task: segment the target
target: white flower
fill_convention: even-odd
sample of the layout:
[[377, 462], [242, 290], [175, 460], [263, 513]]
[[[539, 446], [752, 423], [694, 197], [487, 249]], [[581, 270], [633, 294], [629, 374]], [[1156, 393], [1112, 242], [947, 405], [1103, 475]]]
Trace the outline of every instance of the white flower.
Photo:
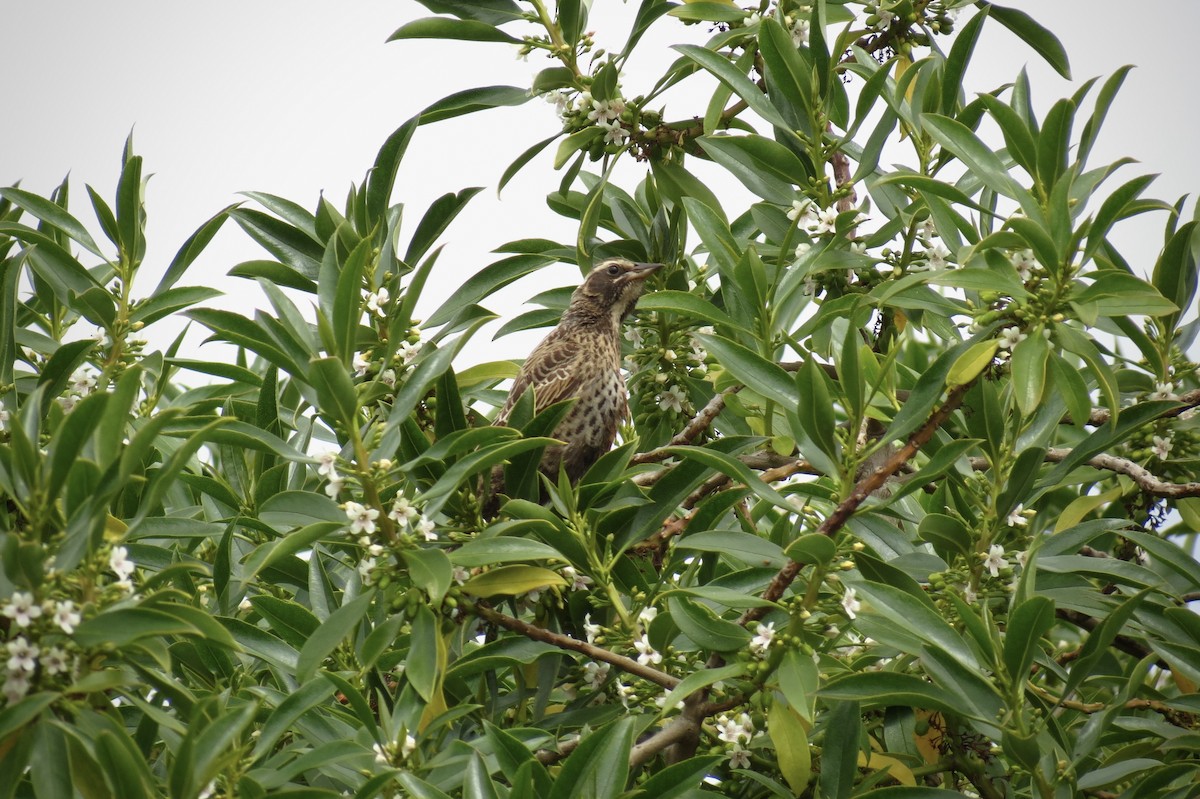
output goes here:
[[95, 369], [86, 364], [74, 370], [70, 378], [70, 391], [83, 397], [91, 393], [96, 388], [98, 374]]
[[927, 266], [932, 269], [945, 269], [949, 263], [948, 259], [950, 252], [939, 242], [931, 248], [926, 249], [923, 253], [926, 259]]
[[8, 673], [2, 689], [5, 699], [10, 703], [15, 703], [25, 696], [28, 692], [31, 684], [28, 676], [24, 671], [18, 672], [14, 671]]
[[390, 758], [386, 746], [380, 743], [375, 743], [372, 747], [375, 754], [375, 763], [381, 765], [390, 765]]
[[397, 380], [397, 378], [395, 370], [390, 368], [382, 371], [379, 376], [380, 382], [390, 388], [395, 388]]
[[414, 531], [423, 536], [424, 540], [429, 541], [434, 541], [438, 540], [438, 535], [436, 531], [436, 525], [434, 521], [426, 517], [422, 516], [415, 526]]
[[751, 26], [760, 23], [761, 17], [758, 12], [751, 12], [744, 21], [745, 26]]
[[1028, 559], [1029, 554], [1027, 550], [1025, 551], [1016, 552], [1015, 559], [1019, 565], [1023, 568], [1025, 567]]
[[2, 611], [5, 616], [14, 620], [18, 627], [28, 627], [33, 620], [41, 616], [43, 612], [41, 607], [34, 602], [34, 598], [32, 593], [15, 592], [12, 596], [9, 603], [4, 606]]
[[55, 603], [54, 618], [55, 622], [63, 632], [69, 635], [73, 633], [75, 628], [81, 622], [81, 615], [76, 609], [74, 603], [70, 600]]
[[344, 510], [350, 522], [350, 531], [353, 535], [374, 533], [376, 529], [375, 519], [379, 517], [379, 511], [374, 508], [368, 508], [357, 502], [349, 501], [344, 504]]
[[739, 745], [735, 745], [729, 749], [729, 762], [730, 768], [737, 769], [745, 769], [749, 768], [751, 764], [749, 751]]
[[558, 115], [563, 116], [573, 110], [573, 100], [568, 92], [560, 89], [552, 92], [548, 92], [542, 96], [547, 102], [553, 104]]
[[1022, 281], [1026, 281], [1030, 278], [1033, 268], [1037, 266], [1037, 262], [1031, 249], [1025, 249], [1014, 252], [1010, 257], [1010, 262], [1018, 273]]
[[640, 664], [645, 665], [656, 665], [661, 663], [663, 659], [661, 654], [654, 650], [648, 639], [647, 635], [643, 633], [638, 639], [634, 641], [634, 647], [639, 653], [637, 659]]
[[1006, 525], [1014, 527], [1023, 527], [1028, 524], [1028, 520], [1023, 513], [1024, 509], [1023, 504], [1018, 503], [1008, 515], [1006, 518]]
[[353, 363], [355, 370], [355, 376], [360, 377], [365, 376], [370, 370], [372, 364], [370, 358], [364, 353], [356, 353], [354, 357]]
[[593, 690], [598, 690], [606, 680], [610, 671], [610, 665], [607, 663], [598, 663], [594, 661], [590, 661], [584, 665], [583, 673], [584, 672], [583, 680], [588, 687]]
[[787, 211], [786, 215], [789, 220], [797, 222], [799, 227], [806, 227], [815, 223], [817, 218], [814, 205], [812, 201], [808, 199], [793, 200], [791, 209]]
[[1004, 549], [999, 545], [994, 544], [990, 546], [987, 556], [984, 561], [984, 565], [987, 569], [992, 577], [998, 577], [1000, 569], [1005, 568], [1008, 564], [1004, 556]]
[[807, 44], [809, 33], [810, 22], [806, 19], [800, 19], [793, 23], [790, 28], [790, 34], [794, 44], [797, 46], [803, 46]]
[[9, 656], [7, 667], [10, 672], [24, 672], [33, 673], [37, 666], [37, 658], [40, 653], [40, 649], [36, 644], [30, 643], [25, 637], [20, 636], [6, 644]]
[[936, 226], [932, 218], [926, 218], [922, 224], [919, 235], [920, 239], [928, 245], [937, 235]]
[[812, 226], [813, 232], [817, 235], [834, 232], [836, 229], [836, 222], [838, 214], [836, 208], [827, 208], [820, 211], [816, 220], [815, 226]]
[[51, 646], [42, 653], [40, 660], [41, 666], [46, 674], [51, 676], [68, 672], [70, 667], [68, 653], [60, 647], [55, 646]]
[[328, 497], [335, 500], [340, 493], [344, 486], [344, 478], [335, 474], [330, 479], [324, 490]]
[[110, 569], [122, 580], [126, 580], [131, 577], [137, 565], [128, 558], [128, 553], [126, 547], [118, 546], [113, 549], [110, 555], [109, 564]]
[[564, 579], [571, 583], [571, 590], [575, 591], [584, 590], [593, 583], [591, 578], [578, 572], [574, 567], [569, 565], [562, 568], [560, 572]]
[[401, 744], [400, 749], [400, 754], [402, 758], [407, 759], [415, 750], [417, 746], [417, 740], [412, 734], [406, 734], [404, 740]]
[[770, 623], [760, 624], [756, 630], [756, 634], [749, 643], [749, 647], [752, 653], [761, 659], [766, 657], [775, 634], [774, 623]]
[[683, 389], [677, 385], [672, 385], [656, 396], [656, 401], [660, 409], [677, 413], [682, 413], [687, 397]]
[[384, 549], [382, 545], [378, 544], [369, 544], [366, 548], [368, 555], [372, 557], [377, 558], [383, 555]]
[[253, 605], [249, 597], [243, 597], [239, 603], [238, 610], [242, 612], [246, 612], [253, 609]]
[[970, 604], [974, 604], [977, 600], [977, 593], [969, 584], [965, 584], [962, 589], [963, 595], [963, 599]]
[[370, 582], [372, 571], [376, 568], [377, 562], [375, 558], [365, 558], [357, 565], [357, 570], [364, 582]]
[[330, 449], [316, 456], [319, 464], [317, 470], [318, 475], [326, 477], [330, 479], [334, 479], [336, 475], [336, 461], [339, 455], [339, 451]]
[[644, 627], [648, 627], [657, 616], [659, 612], [658, 608], [651, 606], [647, 606], [640, 611], [637, 618], [638, 623]]
[[68, 394], [55, 399], [65, 413], [71, 413], [82, 398], [75, 394]]
[[861, 601], [856, 598], [856, 589], [847, 586], [841, 603], [845, 612], [850, 619], [855, 619], [862, 606]]
[[404, 366], [408, 366], [414, 361], [418, 354], [420, 349], [420, 345], [409, 341], [405, 341], [400, 344], [397, 352], [401, 357]]
[[736, 717], [732, 717], [727, 714], [722, 714], [717, 717], [718, 738], [727, 743], [737, 745], [744, 741], [748, 742], [753, 736], [755, 730], [748, 714], [743, 713]]
[[1155, 457], [1161, 460], [1166, 460], [1170, 455], [1173, 445], [1173, 434], [1169, 433], [1165, 436], [1152, 436], [1153, 446], [1152, 450]]
[[388, 514], [389, 518], [402, 525], [407, 525], [414, 521], [420, 515], [417, 509], [403, 493], [396, 495], [393, 501], [392, 507]]
[[367, 294], [367, 306], [368, 310], [375, 313], [381, 318], [386, 316], [385, 306], [387, 305], [390, 299], [390, 293], [386, 287], [380, 287], [377, 292], [372, 292]]
[[602, 631], [602, 625], [591, 623], [591, 618], [590, 613], [585, 615], [583, 628], [589, 644], [594, 644], [596, 638]]
[[798, 259], [803, 259], [812, 249], [812, 244], [807, 242], [800, 242], [795, 249], [795, 257]]
[[1155, 381], [1155, 391], [1149, 395], [1149, 399], [1154, 400], [1173, 400], [1177, 398], [1174, 392], [1175, 386], [1172, 381]]
[[1000, 349], [1014, 349], [1019, 343], [1027, 338], [1027, 335], [1014, 325], [1001, 329], [998, 336]]
[[630, 134], [628, 130], [623, 127], [619, 120], [615, 120], [610, 122], [597, 122], [597, 125], [605, 131], [604, 140], [605, 144], [623, 144]]
[[452, 570], [452, 578], [456, 585], [461, 585], [463, 584], [471, 577], [469, 569], [459, 566], [454, 566]]
[[113, 583], [113, 587], [124, 594], [131, 594], [133, 591], [133, 585], [131, 581], [127, 579], [121, 579]]
[[9, 411], [0, 408], [0, 430], [4, 430], [7, 429], [8, 424], [10, 417]]

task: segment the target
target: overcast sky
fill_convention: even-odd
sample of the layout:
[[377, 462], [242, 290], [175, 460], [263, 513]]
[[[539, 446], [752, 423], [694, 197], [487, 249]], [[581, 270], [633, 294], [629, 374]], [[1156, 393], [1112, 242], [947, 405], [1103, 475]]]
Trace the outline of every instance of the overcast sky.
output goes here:
[[[493, 84], [526, 85], [545, 59], [520, 62], [509, 45], [426, 41], [384, 42], [393, 29], [428, 12], [414, 1], [370, 0], [336, 3], [307, 0], [221, 0], [189, 5], [158, 0], [0, 0], [0, 46], [7, 68], [5, 117], [0, 127], [0, 181], [46, 194], [70, 171], [74, 213], [96, 231], [82, 185], [87, 182], [108, 198], [114, 193], [123, 141], [131, 129], [148, 174], [149, 251], [143, 292], [149, 291], [187, 234], [244, 190], [271, 191], [313, 209], [322, 190], [340, 208], [351, 182], [360, 182], [386, 135], [420, 109], [455, 90]], [[1192, 41], [1200, 22], [1197, 0], [1153, 0], [1133, 10], [1126, 0], [1006, 0], [1030, 13], [1061, 37], [1071, 59], [1075, 83], [1060, 79], [1023, 42], [989, 21], [965, 89], [970, 93], [993, 89], [1028, 65], [1038, 106], [1044, 109], [1089, 77], [1106, 76], [1124, 63], [1137, 65], [1115, 103], [1091, 163], [1095, 165], [1129, 155], [1141, 161], [1110, 187], [1145, 172], [1163, 173], [1149, 193], [1169, 201], [1200, 188], [1200, 155]], [[559, 129], [551, 107], [536, 100], [524, 106], [481, 113], [419, 129], [399, 173], [396, 199], [405, 203], [411, 225], [435, 196], [469, 186], [487, 186], [452, 227], [430, 291], [440, 302], [471, 273], [495, 259], [488, 251], [511, 239], [540, 236], [573, 241], [574, 226], [546, 210], [543, 198], [559, 184], [547, 154], [531, 163], [497, 199], [494, 186], [508, 163], [527, 146]], [[223, 302], [244, 307], [246, 282], [224, 277], [230, 266], [265, 254], [230, 222], [182, 282], [214, 285], [239, 295]], [[643, 92], [675, 55], [666, 45], [704, 35], [664, 19], [627, 67], [626, 96]], [[620, 48], [638, 3], [596, 0], [590, 25], [600, 46]], [[1161, 217], [1131, 224], [1118, 237], [1118, 245], [1144, 275], [1160, 246]], [[511, 289], [489, 307], [511, 318], [528, 295], [575, 279], [569, 268]], [[468, 361], [522, 356], [537, 336], [506, 339], [501, 347], [477, 345]], [[672, 99], [669, 119], [702, 114], [704, 100]]]

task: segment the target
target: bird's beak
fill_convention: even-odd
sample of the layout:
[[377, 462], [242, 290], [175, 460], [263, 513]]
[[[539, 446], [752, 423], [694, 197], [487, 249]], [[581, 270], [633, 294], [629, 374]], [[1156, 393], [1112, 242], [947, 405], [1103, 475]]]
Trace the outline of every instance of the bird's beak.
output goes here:
[[632, 264], [632, 269], [627, 274], [627, 280], [640, 281], [645, 279], [664, 266], [660, 263], [646, 263], [636, 262]]

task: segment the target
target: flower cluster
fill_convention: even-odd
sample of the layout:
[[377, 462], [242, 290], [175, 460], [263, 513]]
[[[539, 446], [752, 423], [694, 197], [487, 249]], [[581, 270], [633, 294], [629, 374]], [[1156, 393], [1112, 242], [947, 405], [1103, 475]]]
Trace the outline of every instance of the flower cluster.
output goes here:
[[11, 620], [10, 629], [15, 635], [4, 644], [4, 679], [1, 691], [6, 702], [15, 703], [29, 693], [40, 677], [41, 684], [52, 685], [59, 679], [69, 679], [72, 675], [76, 658], [69, 638], [82, 621], [82, 611], [73, 600], [49, 598], [39, 602], [33, 593], [17, 591], [13, 593], [0, 607], [0, 614]]
[[65, 393], [56, 400], [65, 412], [70, 412], [82, 399], [95, 391], [98, 384], [99, 372], [88, 363], [76, 368], [72, 374]]
[[717, 738], [724, 743], [729, 762], [730, 768], [750, 768], [750, 756], [747, 747], [757, 732], [756, 728], [752, 719], [747, 713], [741, 713], [736, 716], [728, 714], [720, 714], [715, 718]]
[[[656, 426], [662, 424], [674, 430], [697, 412], [688, 387], [690, 383], [707, 375], [707, 352], [691, 332], [664, 325], [658, 314], [647, 314], [644, 325], [627, 329], [624, 337], [633, 344], [633, 349], [624, 362], [624, 368], [632, 374], [629, 384], [634, 401], [636, 422], [640, 425]], [[712, 327], [704, 327], [694, 332], [713, 333]]]

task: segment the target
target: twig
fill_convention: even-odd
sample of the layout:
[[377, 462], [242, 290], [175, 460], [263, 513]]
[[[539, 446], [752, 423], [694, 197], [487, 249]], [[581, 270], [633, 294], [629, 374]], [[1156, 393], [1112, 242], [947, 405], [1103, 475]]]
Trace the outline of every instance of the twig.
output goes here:
[[724, 409], [726, 396], [739, 390], [742, 387], [738, 386], [715, 395], [688, 423], [684, 428], [669, 441], [667, 445], [641, 453], [636, 454], [630, 459], [630, 463], [634, 465], [659, 462], [671, 457], [671, 453], [666, 450], [671, 447], [689, 444], [711, 425], [713, 421]]
[[525, 636], [531, 639], [541, 641], [565, 649], [578, 652], [596, 660], [608, 663], [624, 671], [670, 690], [680, 682], [679, 678], [642, 664], [631, 658], [616, 654], [606, 649], [529, 623], [500, 613], [482, 602], [477, 602], [472, 610], [476, 615], [488, 622]]
[[[1177, 400], [1183, 406], [1164, 412], [1159, 418], [1174, 418], [1193, 408], [1200, 406], [1200, 389], [1195, 389], [1178, 396]], [[1091, 426], [1101, 426], [1108, 423], [1112, 416], [1108, 408], [1098, 408], [1091, 411], [1087, 423]]]
[[[972, 384], [958, 385], [949, 392], [943, 405], [933, 412], [930, 416], [886, 462], [860, 479], [849, 494], [815, 531], [819, 534], [829, 536], [840, 530], [868, 497], [884, 485], [887, 479], [901, 469], [932, 436], [958, 407]], [[790, 559], [774, 577], [763, 594], [763, 599], [772, 602], [777, 602], [796, 577], [804, 564]], [[738, 622], [744, 625], [751, 621], [760, 619], [768, 611], [765, 606], [747, 610]]]
[[[1082, 463], [1095, 468], [1128, 476], [1144, 492], [1153, 496], [1168, 499], [1176, 499], [1200, 496], [1200, 482], [1174, 483], [1168, 482], [1158, 477], [1144, 467], [1126, 458], [1105, 454], [1099, 454]], [[1044, 460], [1048, 462], [1061, 462], [1070, 457], [1073, 451], [1068, 448], [1052, 448], [1047, 450]], [[975, 471], [983, 471], [992, 467], [986, 457], [973, 457], [968, 460]]]

